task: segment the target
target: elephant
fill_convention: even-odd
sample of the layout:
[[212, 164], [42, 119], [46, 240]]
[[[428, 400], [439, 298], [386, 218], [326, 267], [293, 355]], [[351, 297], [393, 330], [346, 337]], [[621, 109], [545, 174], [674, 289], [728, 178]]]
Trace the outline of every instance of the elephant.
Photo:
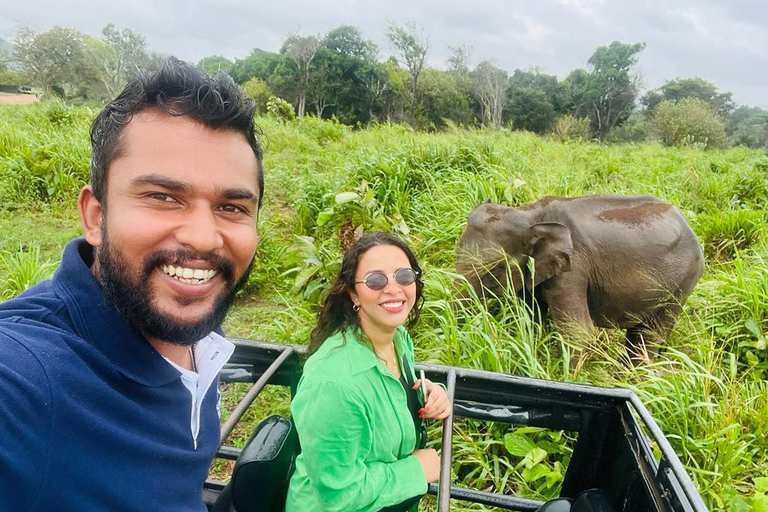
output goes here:
[[595, 195], [571, 198], [548, 196], [534, 203], [516, 208], [487, 202], [479, 205], [469, 214], [465, 230], [456, 244], [456, 271], [465, 277], [482, 298], [489, 291], [497, 295], [506, 287], [535, 296], [541, 309], [550, 312], [556, 330], [564, 334], [575, 334], [574, 329], [590, 332], [596, 327], [626, 329], [626, 350], [631, 362], [637, 364], [656, 355], [656, 344], [666, 340], [686, 300], [704, 271], [704, 258], [697, 238], [679, 209], [653, 196]]

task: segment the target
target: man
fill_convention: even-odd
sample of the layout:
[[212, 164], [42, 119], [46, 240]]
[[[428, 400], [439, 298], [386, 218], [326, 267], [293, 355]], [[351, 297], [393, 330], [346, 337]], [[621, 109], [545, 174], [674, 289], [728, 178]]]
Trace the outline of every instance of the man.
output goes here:
[[136, 79], [96, 117], [92, 129], [91, 185], [80, 191], [79, 208], [85, 238], [69, 242], [55, 277], [0, 305], [0, 511], [205, 511], [201, 489], [219, 440], [218, 374], [234, 347], [216, 332], [238, 289], [247, 279], [256, 249], [256, 222], [263, 192], [262, 153], [254, 133], [252, 102], [244, 100], [237, 86], [224, 74], [211, 78], [172, 57], [158, 71]]

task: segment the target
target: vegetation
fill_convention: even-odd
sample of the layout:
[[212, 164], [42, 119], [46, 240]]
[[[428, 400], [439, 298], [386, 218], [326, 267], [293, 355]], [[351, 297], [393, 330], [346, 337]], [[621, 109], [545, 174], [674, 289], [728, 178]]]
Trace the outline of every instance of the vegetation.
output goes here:
[[[564, 138], [581, 138], [582, 119], [587, 119], [587, 139], [615, 142], [639, 142], [660, 140], [665, 144], [703, 144], [707, 147], [743, 146], [768, 149], [768, 110], [733, 103], [731, 92], [719, 91], [716, 85], [698, 77], [673, 79], [640, 97], [640, 81], [636, 68], [646, 44], [615, 41], [597, 48], [586, 60], [586, 69], [574, 69], [564, 80], [533, 70], [502, 70], [481, 57], [472, 69], [468, 46], [452, 47], [446, 70], [429, 67], [430, 35], [414, 23], [389, 24], [386, 31], [387, 49], [380, 48], [353, 26], [345, 24], [318, 35], [287, 34], [278, 52], [254, 48], [246, 58], [231, 60], [221, 55], [204, 56], [196, 65], [210, 73], [227, 73], [257, 102], [261, 115], [270, 109], [285, 118], [312, 116], [358, 127], [379, 123], [406, 123], [417, 130], [434, 131], [454, 126], [508, 128], [542, 134], [555, 133]], [[36, 85], [46, 98], [60, 97], [71, 101], [104, 100], [114, 96], [139, 70], [155, 67], [160, 57], [149, 49], [143, 36], [128, 28], [120, 29], [109, 23], [98, 38], [58, 25], [41, 32], [22, 26], [16, 33], [11, 47], [0, 46], [0, 91], [15, 92], [19, 86]], [[692, 99], [708, 105], [708, 112], [694, 106]], [[575, 134], [562, 135], [573, 127]]]
[[[225, 325], [229, 335], [297, 343], [308, 339], [318, 301], [340, 264], [340, 250], [354, 233], [372, 229], [391, 229], [409, 240], [424, 263], [427, 301], [420, 326], [415, 333], [418, 359], [527, 376], [632, 388], [644, 401], [674, 446], [712, 510], [765, 511], [768, 467], [768, 243], [765, 229], [768, 200], [768, 155], [744, 148], [705, 151], [697, 145], [669, 148], [657, 144], [608, 146], [578, 141], [586, 127], [573, 119], [551, 138], [505, 129], [465, 129], [454, 126], [438, 134], [419, 133], [404, 125], [377, 124], [360, 131], [333, 121], [268, 114], [258, 120], [266, 148], [266, 196], [259, 227], [261, 241], [254, 273]], [[653, 364], [630, 371], [619, 362], [623, 345], [620, 332], [602, 331], [595, 336], [575, 367], [569, 367], [570, 347], [546, 324], [535, 323], [526, 307], [509, 294], [501, 297], [492, 315], [475, 300], [458, 301], [452, 249], [463, 228], [468, 211], [485, 199], [518, 206], [548, 194], [577, 195], [594, 193], [655, 194], [682, 208], [702, 242], [707, 256], [707, 272], [692, 295], [663, 355]], [[79, 232], [75, 196], [88, 177], [88, 125], [95, 111], [58, 102], [50, 102], [23, 107], [0, 106], [0, 283], [5, 297], [52, 273], [47, 261], [58, 261], [64, 243]], [[556, 495], [574, 443], [572, 433], [520, 429], [465, 420], [457, 422], [454, 477], [465, 485], [541, 499]], [[249, 422], [286, 409], [286, 393], [270, 390], [250, 413]], [[235, 384], [225, 392], [225, 406], [246, 392]], [[247, 422], [233, 436], [237, 443], [248, 438]]]

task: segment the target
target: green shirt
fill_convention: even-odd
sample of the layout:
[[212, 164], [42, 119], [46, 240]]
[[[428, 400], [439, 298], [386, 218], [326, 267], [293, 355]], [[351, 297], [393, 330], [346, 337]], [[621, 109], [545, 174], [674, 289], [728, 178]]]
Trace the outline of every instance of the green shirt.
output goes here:
[[[352, 329], [330, 336], [307, 361], [291, 407], [302, 450], [296, 461], [296, 469], [291, 479], [285, 512], [373, 512], [427, 492], [427, 482], [419, 461], [412, 454], [417, 442], [416, 432], [403, 386], [368, 347], [359, 342]], [[405, 354], [412, 374], [414, 358], [412, 339], [401, 325], [395, 335], [394, 341], [399, 360]]]

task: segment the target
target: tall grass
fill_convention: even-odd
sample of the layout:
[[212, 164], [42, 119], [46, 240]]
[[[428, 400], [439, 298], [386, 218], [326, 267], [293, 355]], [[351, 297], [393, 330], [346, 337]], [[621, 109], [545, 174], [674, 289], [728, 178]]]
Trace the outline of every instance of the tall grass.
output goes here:
[[[263, 131], [266, 189], [255, 272], [225, 324], [229, 335], [288, 342], [305, 342], [314, 323], [317, 303], [338, 268], [341, 249], [348, 234], [377, 228], [391, 229], [403, 235], [415, 249], [425, 270], [427, 304], [414, 335], [419, 360], [535, 377], [631, 387], [648, 406], [688, 468], [711, 510], [758, 510], [763, 483], [755, 477], [768, 474], [768, 389], [765, 381], [768, 370], [768, 255], [765, 225], [768, 200], [768, 155], [742, 148], [719, 151], [665, 148], [654, 144], [609, 146], [574, 141], [560, 142], [518, 132], [452, 128], [443, 133], [425, 134], [400, 125], [380, 124], [360, 131], [310, 118], [288, 123], [264, 116], [256, 121]], [[487, 308], [454, 272], [454, 247], [470, 211], [483, 200], [519, 206], [549, 195], [603, 194], [653, 194], [677, 205], [690, 221], [706, 250], [707, 271], [691, 297], [661, 356], [653, 363], [629, 371], [622, 362], [623, 333], [602, 330], [576, 348], [569, 345], [510, 291], [502, 292]], [[94, 112], [60, 103], [42, 103], [29, 107], [0, 107], [0, 224], [6, 263], [0, 262], [0, 275], [32, 275], [14, 282], [12, 295], [49, 271], [44, 262], [59, 258], [62, 225], [45, 219], [61, 212], [76, 225], [75, 193], [88, 179], [88, 124]], [[462, 485], [542, 498], [557, 492], [557, 472], [568, 463], [568, 435], [490, 426], [470, 420], [456, 422], [455, 474]], [[273, 408], [280, 410], [277, 393], [261, 401], [252, 419]], [[41, 248], [39, 253], [14, 251], [21, 243]], [[225, 400], [243, 393], [234, 386]], [[546, 455], [534, 463], [528, 454]], [[579, 350], [578, 365], [570, 363]]]

